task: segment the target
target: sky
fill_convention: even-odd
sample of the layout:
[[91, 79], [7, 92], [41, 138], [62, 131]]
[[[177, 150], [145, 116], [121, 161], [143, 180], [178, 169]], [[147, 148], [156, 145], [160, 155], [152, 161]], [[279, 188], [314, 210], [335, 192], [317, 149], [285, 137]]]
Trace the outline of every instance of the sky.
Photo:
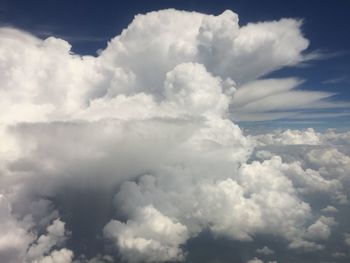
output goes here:
[[47, 1], [0, 1], [0, 161], [0, 262], [15, 263], [181, 263], [280, 263], [349, 262], [350, 256], [350, 141], [349, 120], [350, 94], [349, 57], [350, 37], [347, 31], [349, 2], [342, 1], [184, 1], [171, 1]]

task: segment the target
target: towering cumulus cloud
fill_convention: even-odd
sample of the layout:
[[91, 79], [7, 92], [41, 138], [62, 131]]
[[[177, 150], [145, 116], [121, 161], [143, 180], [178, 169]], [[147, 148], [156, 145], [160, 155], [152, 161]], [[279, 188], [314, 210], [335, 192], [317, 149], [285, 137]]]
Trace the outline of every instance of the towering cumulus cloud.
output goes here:
[[[294, 90], [302, 81], [296, 78], [280, 79], [261, 79], [264, 75], [282, 67], [296, 65], [306, 60], [304, 52], [308, 45], [300, 30], [301, 22], [293, 19], [248, 24], [240, 27], [236, 13], [228, 10], [217, 16], [172, 10], [165, 10], [136, 16], [129, 26], [95, 57], [74, 54], [65, 40], [52, 37], [43, 40], [13, 28], [0, 28], [0, 141], [0, 262], [20, 263], [113, 262], [117, 260], [135, 263], [141, 262], [185, 261], [192, 252], [188, 243], [198, 241], [205, 232], [211, 234], [213, 246], [218, 239], [243, 245], [250, 244], [251, 254], [240, 257], [241, 262], [266, 262], [277, 259], [282, 250], [297, 256], [316, 251], [346, 257], [344, 235], [349, 229], [342, 225], [347, 211], [350, 164], [349, 150], [350, 136], [346, 133], [287, 130], [257, 135], [246, 135], [231, 119], [269, 119], [302, 109], [340, 107], [346, 104], [326, 100], [334, 94], [323, 92]], [[276, 248], [270, 238], [281, 240]], [[331, 237], [341, 234], [336, 245]]]

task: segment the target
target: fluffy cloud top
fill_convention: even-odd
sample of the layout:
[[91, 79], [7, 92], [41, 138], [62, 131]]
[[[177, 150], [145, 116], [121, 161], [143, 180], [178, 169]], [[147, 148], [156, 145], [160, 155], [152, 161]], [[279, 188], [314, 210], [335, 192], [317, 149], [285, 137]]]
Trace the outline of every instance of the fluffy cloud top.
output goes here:
[[36, 259], [49, 252], [51, 249], [53, 247], [60, 244], [60, 243], [64, 242], [65, 238], [65, 230], [64, 223], [58, 219], [56, 219], [51, 225], [47, 227], [47, 233], [46, 235], [42, 235], [37, 239], [35, 243], [30, 246], [27, 252], [27, 258], [30, 260]]
[[266, 246], [263, 246], [265, 247], [256, 250], [257, 253], [265, 255], [269, 255], [274, 254], [274, 251], [270, 249]]
[[104, 229], [106, 236], [118, 240], [117, 244], [125, 257], [132, 262], [139, 262], [144, 260], [147, 262], [159, 261], [180, 260], [184, 257], [183, 252], [179, 249], [179, 245], [183, 244], [188, 239], [187, 232], [187, 228], [182, 224], [174, 222], [169, 218], [163, 215], [151, 206], [145, 206], [141, 211], [137, 211], [136, 218], [127, 222], [126, 224], [113, 220], [109, 223], [108, 223]]
[[[8, 123], [80, 119], [87, 119], [144, 117], [175, 114], [171, 111], [182, 109], [192, 113], [211, 108], [201, 103], [219, 102], [213, 110], [223, 110], [234, 90], [233, 85], [238, 89], [231, 101], [233, 116], [238, 119], [259, 118], [256, 114], [278, 110], [282, 112], [290, 109], [334, 107], [341, 106], [334, 103], [322, 101], [333, 94], [323, 92], [301, 91], [293, 90], [301, 81], [294, 79], [254, 80], [280, 67], [294, 65], [306, 59], [302, 52], [308, 47], [308, 40], [304, 38], [300, 30], [301, 22], [291, 19], [253, 24], [240, 27], [238, 23], [238, 16], [230, 10], [216, 16], [170, 10], [164, 10], [136, 16], [133, 22], [121, 34], [110, 41], [107, 48], [96, 57], [75, 55], [70, 52], [71, 45], [64, 40], [52, 37], [42, 40], [24, 32], [9, 28], [0, 28], [0, 49], [2, 53], [0, 60], [1, 100], [4, 109], [0, 116], [0, 122]], [[189, 80], [179, 74], [185, 74], [198, 78], [189, 85]], [[171, 80], [182, 86], [174, 89]], [[186, 107], [185, 103], [193, 103], [192, 109]], [[215, 76], [216, 80], [208, 80], [209, 75]], [[224, 90], [224, 94], [220, 94], [220, 90]], [[181, 64], [190, 62], [195, 64]]]

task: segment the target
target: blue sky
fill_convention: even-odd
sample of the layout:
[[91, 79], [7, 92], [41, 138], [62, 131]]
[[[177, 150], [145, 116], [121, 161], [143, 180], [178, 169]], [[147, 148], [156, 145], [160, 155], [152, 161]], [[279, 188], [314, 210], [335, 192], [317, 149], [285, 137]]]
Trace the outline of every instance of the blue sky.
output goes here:
[[[289, 67], [270, 73], [267, 77], [297, 77], [305, 80], [298, 88], [309, 90], [316, 90], [337, 93], [330, 100], [350, 101], [350, 34], [348, 34], [350, 2], [348, 1], [272, 1], [202, 1], [183, 1], [179, 0], [171, 1], [100, 1], [96, 4], [96, 1], [44, 1], [38, 0], [32, 1], [2, 0], [0, 4], [0, 23], [4, 26], [16, 27], [32, 33], [42, 38], [53, 35], [64, 39], [71, 43], [73, 52], [83, 55], [96, 55], [96, 51], [105, 48], [108, 40], [119, 34], [132, 20], [136, 14], [167, 8], [174, 8], [182, 10], [195, 11], [211, 14], [219, 14], [228, 9], [235, 11], [239, 16], [241, 26], [251, 22], [277, 20], [285, 17], [302, 19], [304, 23], [302, 29], [305, 36], [311, 42], [307, 52], [319, 53], [319, 58], [308, 62], [301, 66]], [[349, 107], [340, 109], [328, 109], [321, 113], [339, 113], [346, 116], [326, 118], [307, 119], [316, 127], [323, 128], [335, 127], [340, 128], [349, 127]], [[260, 122], [259, 125], [297, 127], [306, 127], [308, 122], [284, 119], [283, 122], [277, 121]]]

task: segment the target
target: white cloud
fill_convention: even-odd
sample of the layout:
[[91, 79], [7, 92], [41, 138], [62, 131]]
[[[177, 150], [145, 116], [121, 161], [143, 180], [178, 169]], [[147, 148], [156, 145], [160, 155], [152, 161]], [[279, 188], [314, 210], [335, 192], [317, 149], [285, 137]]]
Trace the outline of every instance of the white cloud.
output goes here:
[[282, 163], [280, 158], [275, 157], [262, 163], [243, 164], [239, 171], [239, 176], [225, 179], [215, 178], [210, 171], [202, 170], [200, 178], [193, 177], [193, 172], [199, 168], [183, 166], [177, 168], [169, 166], [153, 175], [146, 175], [140, 178], [138, 183], [128, 182], [123, 184], [120, 191], [116, 196], [116, 206], [130, 216], [140, 213], [145, 206], [152, 205], [159, 211], [186, 226], [189, 232], [188, 236], [195, 236], [205, 228], [209, 228], [215, 235], [222, 236], [237, 240], [251, 240], [254, 234], [271, 234], [280, 236], [290, 241], [290, 247], [296, 249], [314, 250], [324, 248], [320, 244], [304, 240], [304, 238], [318, 240], [327, 239], [330, 233], [330, 227], [334, 225], [334, 221], [330, 218], [322, 217], [306, 228], [307, 224], [312, 217], [311, 208], [298, 197], [297, 191], [289, 177], [289, 165]]
[[54, 220], [52, 224], [48, 226], [46, 230], [47, 234], [44, 234], [39, 237], [37, 237], [33, 230], [33, 224], [31, 216], [27, 216], [22, 220], [17, 220], [11, 212], [11, 206], [5, 195], [0, 195], [0, 214], [1, 220], [0, 227], [1, 225], [0, 252], [0, 259], [7, 262], [40, 262], [44, 263], [48, 262], [59, 263], [69, 263], [68, 256], [63, 255], [62, 253], [66, 254], [67, 250], [63, 250], [59, 253], [54, 252], [52, 256], [43, 256], [49, 253], [52, 247], [61, 245], [65, 241], [67, 233], [64, 228], [64, 223], [58, 219]]
[[[48, 226], [46, 230], [47, 234], [45, 235], [41, 235], [29, 248], [27, 252], [27, 260], [31, 261], [37, 259], [41, 257], [50, 251], [52, 247], [62, 244], [65, 240], [67, 234], [65, 230], [65, 224], [57, 218], [52, 224]], [[58, 259], [55, 261], [56, 256], [54, 256], [52, 262], [56, 262], [56, 261], [60, 262]], [[48, 259], [43, 259], [39, 262], [44, 262], [48, 261]], [[63, 251], [58, 254], [62, 253], [67, 254]], [[62, 256], [66, 259], [68, 256]]]
[[271, 145], [300, 145], [298, 144], [316, 145], [321, 144], [320, 134], [313, 129], [309, 128], [304, 131], [298, 130], [292, 130], [288, 129], [283, 131], [281, 130], [277, 130], [272, 133], [268, 133], [254, 136], [258, 146]]
[[44, 257], [38, 260], [33, 261], [33, 263], [71, 263], [73, 258], [73, 252], [70, 250], [63, 248], [63, 249], [51, 251], [50, 255]]
[[125, 259], [131, 262], [139, 262], [144, 260], [147, 262], [155, 262], [175, 260], [180, 261], [184, 259], [184, 255], [178, 245], [184, 244], [188, 237], [187, 228], [182, 224], [174, 222], [169, 218], [163, 215], [152, 206], [147, 206], [136, 212], [135, 219], [128, 220], [126, 224], [113, 220], [106, 225], [104, 232], [106, 236], [115, 240]]
[[234, 120], [248, 121], [255, 120], [268, 120], [280, 117], [290, 117], [294, 118], [302, 110], [324, 108], [337, 108], [340, 104], [324, 101], [335, 94], [334, 93], [298, 90], [295, 89], [303, 82], [301, 80], [294, 78], [286, 78], [284, 79], [270, 79], [254, 80], [239, 86], [233, 97], [230, 111]]
[[311, 240], [317, 240], [328, 239], [331, 233], [330, 226], [335, 225], [336, 223], [334, 219], [335, 218], [321, 216], [316, 222], [309, 226], [306, 232], [306, 237]]
[[289, 248], [294, 249], [296, 249], [300, 251], [304, 251], [308, 252], [322, 250], [324, 249], [324, 245], [318, 244], [314, 242], [304, 240], [300, 239], [296, 239], [291, 243], [289, 244]]
[[336, 207], [328, 205], [329, 206], [327, 206], [321, 210], [324, 212], [327, 213], [334, 213], [338, 212], [338, 209]]
[[247, 261], [247, 263], [265, 263], [263, 261], [255, 257], [255, 258], [252, 259]]
[[[286, 110], [337, 106], [323, 101], [332, 94], [323, 92], [295, 90], [301, 82], [298, 78], [278, 79], [257, 79], [281, 67], [295, 65], [306, 59], [303, 52], [309, 44], [300, 31], [301, 22], [293, 19], [285, 19], [239, 26], [237, 15], [230, 10], [216, 16], [172, 10], [165, 10], [136, 16], [132, 23], [120, 35], [113, 38], [97, 57], [81, 56], [71, 53], [69, 42], [53, 37], [42, 40], [16, 29], [0, 28], [0, 102], [3, 108], [0, 114], [0, 137], [4, 143], [0, 150], [0, 227], [0, 260], [11, 262], [26, 260], [43, 263], [67, 263], [73, 261], [74, 251], [61, 247], [69, 236], [56, 209], [69, 209], [65, 219], [70, 220], [79, 212], [72, 208], [81, 206], [92, 214], [83, 220], [94, 224], [93, 202], [78, 203], [87, 194], [91, 199], [106, 198], [97, 205], [107, 211], [101, 221], [109, 223], [97, 230], [113, 241], [122, 258], [132, 262], [155, 262], [185, 259], [186, 253], [182, 247], [191, 238], [195, 238], [203, 231], [208, 230], [215, 236], [241, 241], [252, 241], [256, 235], [272, 235], [287, 241], [290, 248], [308, 251], [322, 249], [335, 223], [331, 217], [318, 217], [306, 197], [317, 194], [346, 202], [346, 194], [343, 185], [349, 174], [349, 157], [331, 143], [348, 141], [348, 134], [339, 135], [331, 131], [321, 134], [310, 128], [304, 131], [289, 130], [248, 137], [229, 118], [255, 118], [258, 113], [284, 115]], [[321, 146], [327, 142], [331, 145], [298, 152], [306, 160], [299, 160], [287, 146]], [[113, 220], [110, 204], [113, 198], [117, 217]], [[272, 147], [283, 146], [287, 153], [275, 153]], [[258, 152], [256, 156], [263, 161], [253, 160], [254, 146]], [[46, 228], [46, 232], [37, 238], [35, 234]], [[272, 253], [270, 249], [263, 247], [261, 253]], [[291, 158], [284, 160], [286, 154]]]
[[285, 79], [270, 79], [254, 80], [244, 84], [235, 92], [232, 102], [232, 107], [235, 108], [241, 107], [245, 105], [250, 104], [257, 100], [265, 98], [275, 94], [284, 93], [289, 91], [296, 87], [297, 85], [301, 84], [301, 80], [294, 78], [287, 78]]
[[326, 131], [326, 132], [323, 136], [324, 140], [329, 143], [339, 145], [339, 144], [343, 144], [347, 145], [350, 144], [350, 132], [337, 132], [334, 130], [330, 129]]
[[30, 222], [25, 220], [21, 221], [16, 219], [12, 212], [11, 205], [7, 199], [4, 195], [0, 194], [0, 259], [7, 262], [12, 263], [20, 262], [24, 260], [26, 250], [28, 246], [33, 240], [36, 237], [28, 232], [31, 226]]
[[[0, 122], [7, 123], [45, 121], [85, 118], [123, 117], [115, 113], [121, 109], [128, 117], [139, 102], [148, 108], [152, 108], [169, 93], [169, 85], [166, 81], [164, 93], [164, 81], [175, 74], [168, 73], [182, 63], [192, 62], [202, 64], [192, 68], [198, 73], [205, 71], [227, 83], [238, 83], [238, 90], [232, 102], [233, 118], [246, 119], [245, 114], [251, 115], [264, 113], [270, 116], [278, 116], [265, 111], [283, 111], [293, 109], [323, 107], [336, 107], [336, 103], [320, 102], [332, 94], [324, 92], [293, 90], [301, 82], [295, 78], [259, 80], [255, 79], [283, 66], [294, 65], [304, 60], [303, 52], [309, 44], [300, 31], [301, 22], [291, 19], [238, 26], [238, 15], [229, 10], [218, 16], [206, 15], [193, 12], [183, 12], [169, 9], [136, 16], [132, 23], [121, 34], [110, 41], [107, 48], [96, 57], [74, 55], [70, 52], [71, 44], [61, 39], [52, 37], [42, 40], [16, 29], [2, 28], [0, 32], [1, 43], [0, 48], [6, 51], [0, 61], [2, 87], [0, 91], [2, 104], [6, 110], [0, 116]], [[208, 90], [197, 89], [197, 94], [185, 98], [189, 101], [200, 98], [209, 101], [220, 100], [219, 106], [230, 101], [214, 89]], [[195, 84], [187, 85], [191, 89], [202, 82], [198, 78]], [[134, 101], [135, 97], [140, 99], [143, 93], [146, 101]], [[247, 92], [254, 94], [246, 97]], [[176, 74], [181, 73], [179, 67]], [[206, 85], [212, 85], [209, 80]], [[178, 93], [177, 98], [178, 103], [180, 98]]]
[[317, 167], [319, 171], [324, 177], [329, 178], [337, 178], [345, 182], [349, 182], [350, 166], [350, 157], [346, 155], [341, 152], [336, 148], [327, 148], [325, 149], [315, 149], [311, 151], [307, 154], [307, 160]]
[[274, 251], [266, 246], [262, 247], [264, 248], [256, 249], [256, 253], [264, 255], [271, 255], [275, 253]]
[[350, 246], [350, 234], [349, 233], [345, 233], [344, 236], [344, 241], [346, 245]]

